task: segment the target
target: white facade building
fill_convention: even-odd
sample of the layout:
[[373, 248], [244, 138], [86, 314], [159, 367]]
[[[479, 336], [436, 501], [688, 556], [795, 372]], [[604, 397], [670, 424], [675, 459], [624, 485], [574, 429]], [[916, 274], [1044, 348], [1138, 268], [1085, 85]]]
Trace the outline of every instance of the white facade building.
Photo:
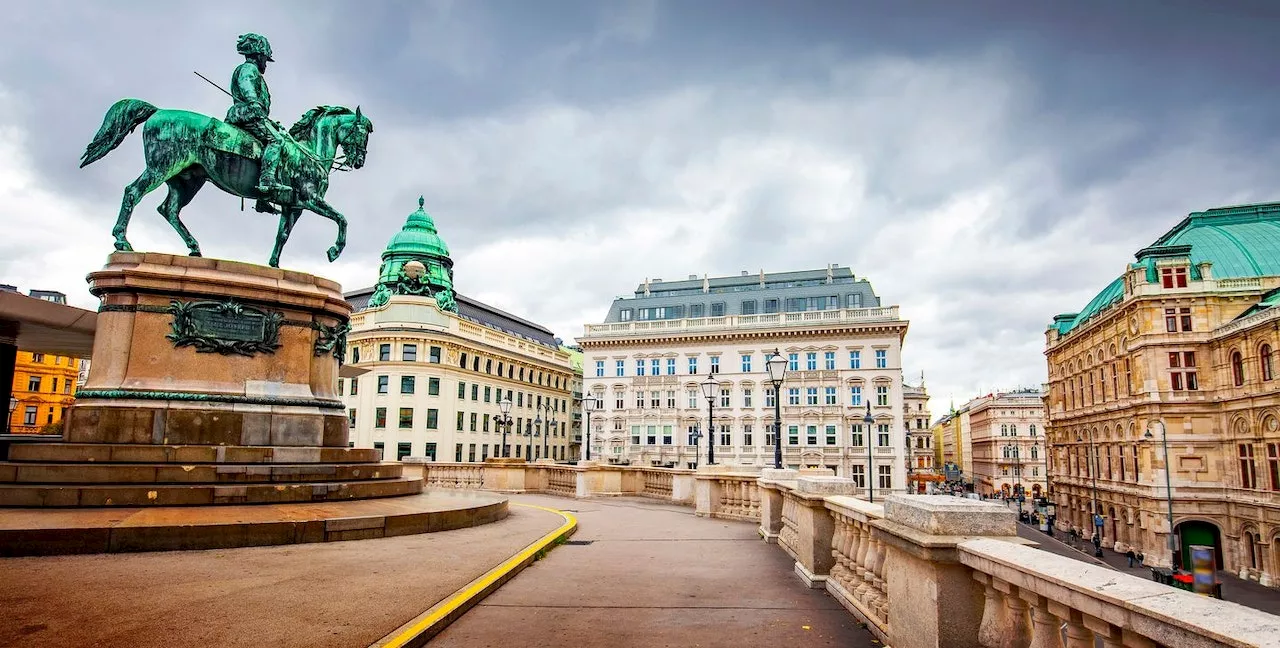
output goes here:
[[[865, 485], [869, 463], [877, 492], [906, 490], [906, 443], [901, 353], [908, 322], [899, 317], [897, 306], [882, 307], [866, 279], [856, 279], [848, 268], [830, 266], [824, 270], [695, 279], [677, 282], [645, 281], [632, 297], [615, 300], [604, 324], [588, 325], [582, 338], [584, 391], [602, 401], [603, 407], [592, 415], [592, 455], [604, 461], [642, 465], [691, 467], [708, 463], [706, 431], [712, 414], [715, 463], [773, 466], [774, 395], [765, 364], [775, 349], [787, 360], [789, 369], [781, 391], [783, 463], [787, 467], [823, 466]], [[710, 375], [718, 382], [710, 407], [700, 386]], [[875, 420], [869, 427], [862, 422], [868, 414]]]

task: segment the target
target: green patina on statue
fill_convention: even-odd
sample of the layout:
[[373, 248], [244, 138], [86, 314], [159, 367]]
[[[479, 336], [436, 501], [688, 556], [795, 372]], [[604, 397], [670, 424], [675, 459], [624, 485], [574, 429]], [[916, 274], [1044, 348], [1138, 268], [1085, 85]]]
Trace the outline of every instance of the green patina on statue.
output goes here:
[[[145, 170], [125, 190], [114, 232], [116, 250], [133, 250], [126, 237], [129, 220], [139, 200], [162, 184], [168, 184], [168, 195], [158, 209], [187, 245], [192, 256], [201, 256], [199, 245], [178, 216], [207, 180], [229, 194], [255, 200], [257, 211], [280, 214], [279, 227], [269, 264], [278, 268], [281, 251], [303, 209], [334, 221], [339, 226], [336, 241], [328, 250], [329, 261], [337, 259], [346, 244], [346, 218], [324, 200], [331, 172], [344, 166], [359, 169], [364, 163], [372, 124], [357, 107], [354, 111], [340, 106], [320, 106], [306, 112], [287, 132], [269, 118], [270, 94], [263, 75], [268, 62], [274, 61], [268, 41], [257, 33], [241, 35], [236, 48], [246, 59], [232, 74], [231, 93], [233, 103], [224, 121], [189, 111], [161, 109], [138, 99], [121, 99], [109, 109], [98, 132], [81, 157], [81, 168], [114, 150], [140, 123], [143, 127]], [[340, 147], [346, 159], [334, 164]]]

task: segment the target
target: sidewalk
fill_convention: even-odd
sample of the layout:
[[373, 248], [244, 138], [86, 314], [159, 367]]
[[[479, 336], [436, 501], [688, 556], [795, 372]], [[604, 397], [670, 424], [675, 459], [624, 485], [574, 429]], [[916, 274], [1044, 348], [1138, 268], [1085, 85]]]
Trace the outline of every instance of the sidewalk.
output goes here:
[[[1150, 567], [1129, 567], [1126, 556], [1104, 547], [1102, 559], [1094, 557], [1092, 543], [1080, 540], [1078, 549], [1059, 539], [1067, 536], [1056, 530], [1052, 538], [1034, 526], [1019, 521], [1018, 536], [1040, 543], [1040, 549], [1093, 564], [1101, 564], [1121, 572], [1147, 580], [1151, 579]], [[1255, 582], [1242, 579], [1225, 571], [1218, 571], [1218, 577], [1222, 584], [1223, 600], [1234, 602], [1243, 606], [1273, 614], [1280, 615], [1280, 590], [1263, 586]]]
[[692, 509], [635, 498], [577, 500], [516, 494], [511, 500], [573, 511], [580, 527], [568, 545], [555, 548], [545, 559], [530, 566], [432, 640], [431, 647], [492, 647], [657, 647], [838, 646], [861, 648], [879, 645], [848, 611], [823, 591], [806, 589], [794, 572], [793, 562], [781, 548], [760, 541], [754, 524], [694, 517]]

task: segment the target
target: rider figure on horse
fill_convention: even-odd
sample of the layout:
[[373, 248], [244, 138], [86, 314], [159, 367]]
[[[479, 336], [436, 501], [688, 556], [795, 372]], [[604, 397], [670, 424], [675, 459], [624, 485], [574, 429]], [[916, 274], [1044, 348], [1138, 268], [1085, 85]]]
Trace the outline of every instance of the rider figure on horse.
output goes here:
[[266, 38], [257, 34], [250, 33], [239, 36], [237, 51], [247, 59], [232, 72], [231, 93], [234, 102], [227, 112], [225, 121], [246, 131], [264, 144], [259, 181], [256, 189], [264, 196], [256, 201], [255, 210], [267, 213], [280, 213], [270, 202], [287, 203], [290, 187], [281, 183], [277, 176], [283, 144], [284, 131], [278, 123], [269, 119], [270, 103], [270, 93], [264, 78], [267, 62], [274, 62], [270, 45]]

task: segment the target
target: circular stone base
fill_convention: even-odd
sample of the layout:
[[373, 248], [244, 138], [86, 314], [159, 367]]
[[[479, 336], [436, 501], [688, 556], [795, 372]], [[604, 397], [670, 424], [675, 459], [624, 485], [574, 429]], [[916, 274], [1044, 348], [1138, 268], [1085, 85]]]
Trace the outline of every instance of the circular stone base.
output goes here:
[[209, 549], [365, 539], [443, 531], [481, 525], [501, 520], [508, 515], [508, 497], [490, 493], [434, 490], [411, 496], [359, 501], [203, 507], [163, 507], [68, 510], [23, 508], [0, 510], [0, 556], [20, 556]]

